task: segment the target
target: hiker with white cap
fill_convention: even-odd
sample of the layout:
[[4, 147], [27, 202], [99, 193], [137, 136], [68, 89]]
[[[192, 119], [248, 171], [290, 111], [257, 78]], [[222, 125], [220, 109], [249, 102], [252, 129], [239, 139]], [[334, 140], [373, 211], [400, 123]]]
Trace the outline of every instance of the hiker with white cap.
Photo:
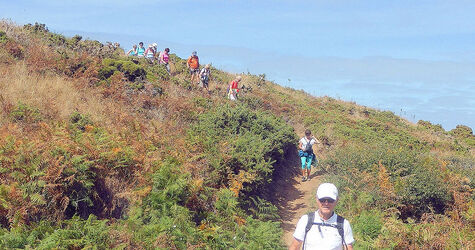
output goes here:
[[155, 43], [152, 44], [151, 43], [147, 49], [146, 48], [144, 55], [145, 53], [145, 57], [153, 63], [155, 58], [157, 44]]
[[237, 100], [238, 96], [239, 89], [238, 87], [238, 83], [241, 81], [242, 77], [238, 75], [229, 85], [228, 90], [228, 97], [229, 99], [234, 101]]
[[298, 222], [293, 236], [295, 236], [289, 250], [308, 249], [329, 249], [334, 250], [345, 249], [352, 250], [354, 241], [351, 227], [349, 221], [333, 212], [338, 202], [338, 190], [334, 184], [330, 183], [323, 183], [317, 188], [316, 201], [319, 209], [315, 211], [302, 216]]
[[210, 64], [206, 64], [204, 68], [200, 71], [199, 77], [200, 79], [201, 87], [206, 89], [208, 92], [209, 94], [209, 87], [208, 89], [209, 82], [211, 75], [210, 68]]

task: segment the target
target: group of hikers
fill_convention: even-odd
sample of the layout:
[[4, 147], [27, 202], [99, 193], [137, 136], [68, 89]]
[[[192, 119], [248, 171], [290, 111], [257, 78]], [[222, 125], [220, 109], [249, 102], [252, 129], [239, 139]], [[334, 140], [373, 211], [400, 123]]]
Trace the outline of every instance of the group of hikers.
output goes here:
[[[289, 249], [294, 250], [301, 249], [353, 249], [352, 245], [354, 241], [350, 224], [347, 220], [335, 213], [334, 210], [338, 202], [338, 191], [335, 185], [330, 183], [324, 183], [318, 186], [316, 194], [316, 202], [318, 206], [318, 210], [304, 215], [299, 220], [293, 235], [294, 238]], [[312, 163], [318, 164], [318, 161], [313, 151], [313, 145], [320, 142], [312, 135], [311, 131], [307, 129], [304, 136], [299, 141], [299, 148], [298, 152], [301, 160], [302, 182], [309, 180], [310, 176]], [[163, 52], [157, 53], [157, 43], [150, 44], [147, 49], [143, 45], [143, 41], [127, 52], [127, 56], [133, 56], [145, 58], [152, 63], [158, 62], [158, 64], [165, 66], [170, 75], [169, 58], [170, 48], [165, 48]], [[190, 79], [191, 84], [197, 83], [209, 92], [209, 82], [211, 78], [210, 64], [206, 64], [201, 70], [197, 52], [193, 51], [186, 64], [191, 78]], [[230, 100], [237, 100], [239, 91], [238, 85], [242, 78], [238, 76], [229, 83], [228, 91], [227, 95]]]
[[158, 52], [157, 45], [158, 47], [157, 43], [150, 44], [147, 49], [146, 47], [145, 49], [143, 42], [139, 42], [138, 47], [137, 45], [133, 45], [132, 49], [131, 49], [125, 54], [128, 56], [138, 57], [141, 58], [145, 58], [151, 62], [152, 63], [158, 62], [158, 64], [164, 65], [168, 73], [170, 74], [169, 59], [169, 54], [170, 50], [169, 48], [165, 48], [162, 52]]
[[[138, 46], [136, 45], [125, 54], [128, 56], [130, 56], [142, 58], [146, 58], [152, 64], [156, 62], [160, 65], [164, 65], [169, 75], [171, 75], [170, 67], [169, 64], [170, 58], [169, 54], [170, 50], [169, 48], [165, 48], [162, 52], [158, 52], [157, 43], [150, 44], [147, 49], [145, 48], [143, 42], [139, 42]], [[191, 76], [190, 83], [193, 84], [197, 83], [209, 93], [209, 83], [211, 76], [210, 64], [206, 64], [200, 71], [200, 65], [198, 56], [196, 51], [193, 51], [191, 55], [187, 60], [187, 67]], [[234, 101], [238, 99], [239, 88], [238, 85], [242, 78], [239, 74], [235, 79], [230, 82], [228, 87], [227, 96], [229, 99]]]
[[[293, 240], [289, 248], [290, 250], [305, 249], [343, 249], [352, 250], [354, 241], [351, 227], [349, 221], [338, 215], [334, 211], [337, 204], [339, 195], [337, 187], [331, 183], [324, 183], [319, 185], [316, 194], [316, 202], [319, 210], [308, 213], [302, 216], [298, 222], [293, 235]], [[301, 160], [302, 177], [302, 181], [306, 181], [310, 179], [311, 166], [313, 162], [318, 163], [316, 156], [313, 151], [313, 145], [320, 142], [312, 135], [311, 131], [307, 129], [304, 136], [299, 141], [299, 148], [298, 152]]]

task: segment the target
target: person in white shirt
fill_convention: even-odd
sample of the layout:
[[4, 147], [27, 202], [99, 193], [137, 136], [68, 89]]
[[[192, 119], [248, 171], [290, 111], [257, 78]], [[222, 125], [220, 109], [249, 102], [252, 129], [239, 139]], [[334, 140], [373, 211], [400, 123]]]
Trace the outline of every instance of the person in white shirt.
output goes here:
[[319, 209], [316, 211], [302, 216], [298, 222], [295, 230], [293, 234], [294, 238], [289, 250], [297, 250], [301, 248], [303, 243], [303, 249], [308, 250], [312, 249], [335, 250], [340, 250], [344, 248], [348, 250], [352, 250], [354, 241], [351, 227], [349, 221], [338, 215], [334, 211], [338, 201], [338, 191], [335, 185], [331, 183], [323, 183], [318, 187], [316, 197], [317, 204]]
[[311, 131], [307, 129], [305, 132], [305, 136], [299, 140], [299, 156], [301, 157], [302, 169], [302, 181], [305, 181], [309, 179], [311, 170], [311, 164], [314, 159], [315, 155], [313, 152], [313, 148], [312, 147], [315, 143], [319, 143], [319, 141], [312, 135]]

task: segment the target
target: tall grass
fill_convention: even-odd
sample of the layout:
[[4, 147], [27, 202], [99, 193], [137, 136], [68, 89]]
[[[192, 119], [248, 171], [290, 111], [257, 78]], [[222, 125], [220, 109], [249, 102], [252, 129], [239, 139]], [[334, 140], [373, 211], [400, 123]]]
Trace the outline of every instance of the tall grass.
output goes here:
[[[89, 114], [94, 120], [101, 121], [105, 120], [107, 111], [106, 108], [107, 104], [98, 94], [86, 89], [81, 89], [75, 86], [74, 80], [70, 79], [69, 80], [59, 76], [38, 74], [34, 72], [30, 72], [24, 63], [19, 63], [3, 69], [0, 73], [0, 90], [3, 106], [16, 105], [21, 102], [39, 109], [48, 119], [55, 120], [67, 120], [70, 115], [76, 111]], [[1, 110], [3, 116], [7, 115], [5, 108]]]

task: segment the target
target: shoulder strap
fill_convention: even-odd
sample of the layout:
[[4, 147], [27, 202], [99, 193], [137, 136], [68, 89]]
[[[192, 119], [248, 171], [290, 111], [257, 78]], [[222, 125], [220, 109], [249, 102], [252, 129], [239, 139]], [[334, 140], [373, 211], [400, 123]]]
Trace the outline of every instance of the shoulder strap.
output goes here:
[[347, 246], [346, 245], [344, 238], [344, 222], [345, 218], [339, 215], [337, 215], [337, 227], [339, 234], [341, 237], [342, 238], [342, 242], [343, 246]]
[[314, 220], [315, 212], [311, 212], [306, 215], [308, 215], [308, 219], [305, 231], [305, 234], [307, 234], [307, 233], [311, 228], [313, 225]]
[[308, 232], [311, 228], [312, 227], [314, 222], [315, 212], [311, 212], [307, 214], [308, 218], [307, 224], [305, 230], [304, 240], [302, 245], [302, 249], [304, 249], [305, 245], [306, 236]]

